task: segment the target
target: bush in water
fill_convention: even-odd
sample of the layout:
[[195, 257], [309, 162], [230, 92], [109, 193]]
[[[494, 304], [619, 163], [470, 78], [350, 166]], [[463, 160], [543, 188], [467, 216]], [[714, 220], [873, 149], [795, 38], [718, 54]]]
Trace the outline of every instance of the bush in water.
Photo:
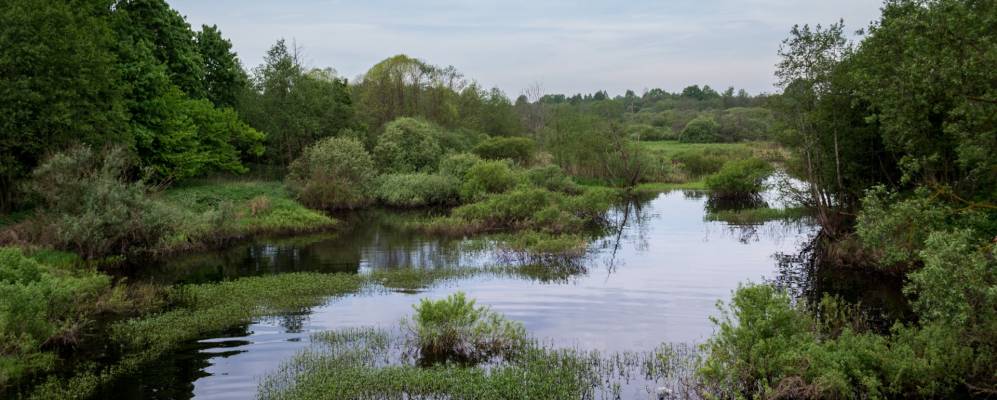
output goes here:
[[764, 181], [773, 171], [772, 166], [766, 161], [755, 158], [733, 161], [729, 162], [715, 174], [707, 177], [705, 181], [706, 187], [717, 195], [723, 197], [739, 197], [750, 196], [761, 192], [764, 188]]
[[325, 209], [354, 208], [367, 204], [370, 199], [370, 191], [376, 175], [373, 160], [359, 141], [353, 138], [326, 138], [307, 148], [302, 156], [291, 164], [286, 181], [287, 188], [303, 203], [311, 207]]
[[463, 363], [476, 363], [486, 361], [494, 357], [513, 358], [528, 345], [524, 326], [520, 323], [508, 320], [500, 314], [485, 307], [476, 306], [474, 299], [468, 300], [463, 292], [458, 292], [440, 300], [424, 299], [414, 307], [416, 312], [405, 324], [410, 336], [409, 342], [418, 352], [421, 362], [428, 364], [451, 361]]

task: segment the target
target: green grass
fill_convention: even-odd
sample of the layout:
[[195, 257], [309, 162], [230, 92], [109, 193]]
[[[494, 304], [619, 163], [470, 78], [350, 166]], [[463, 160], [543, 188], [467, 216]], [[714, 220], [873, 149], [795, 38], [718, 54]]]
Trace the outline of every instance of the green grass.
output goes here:
[[633, 393], [622, 393], [622, 384], [645, 378], [656, 385], [691, 379], [699, 359], [690, 348], [663, 345], [652, 351], [603, 354], [599, 352], [538, 346], [534, 340], [519, 357], [477, 366], [445, 364], [421, 368], [405, 358], [397, 359], [395, 351], [405, 352], [410, 344], [387, 330], [361, 327], [313, 334], [313, 346], [301, 352], [259, 383], [258, 398], [268, 400], [367, 399], [404, 398], [503, 399], [564, 399], [625, 398]]
[[308, 209], [291, 197], [280, 182], [272, 181], [212, 181], [172, 188], [161, 194], [161, 200], [176, 209], [181, 216], [179, 231], [163, 245], [163, 252], [192, 247], [203, 247], [207, 244], [222, 244], [234, 239], [264, 234], [296, 234], [325, 231], [334, 227], [338, 222], [318, 211]]
[[692, 151], [704, 151], [709, 149], [739, 151], [750, 151], [756, 156], [765, 159], [771, 159], [784, 154], [784, 150], [774, 143], [766, 142], [748, 142], [726, 143], [685, 143], [677, 141], [644, 141], [639, 144], [644, 148], [656, 154], [670, 158], [681, 152]]
[[687, 182], [675, 183], [655, 182], [639, 184], [634, 190], [638, 192], [650, 193], [667, 192], [674, 190], [706, 190], [705, 182], [701, 179], [699, 180], [691, 181]]
[[779, 220], [798, 220], [810, 215], [808, 209], [801, 207], [779, 208], [769, 208], [756, 208], [736, 210], [723, 210], [710, 212], [704, 217], [708, 221], [720, 221], [735, 225], [746, 225], [759, 224], [770, 221]]

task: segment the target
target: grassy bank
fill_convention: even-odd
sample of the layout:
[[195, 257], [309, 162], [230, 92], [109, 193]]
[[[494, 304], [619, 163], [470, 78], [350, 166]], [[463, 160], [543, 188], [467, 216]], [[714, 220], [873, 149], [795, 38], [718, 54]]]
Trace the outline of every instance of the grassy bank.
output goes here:
[[209, 242], [220, 242], [263, 234], [272, 235], [307, 233], [331, 229], [337, 222], [323, 213], [307, 208], [292, 198], [278, 181], [221, 181], [202, 182], [169, 189], [160, 196], [162, 201], [182, 214], [182, 224], [175, 235], [165, 245], [166, 250]]
[[781, 163], [786, 157], [785, 150], [773, 143], [765, 142], [711, 143], [686, 143], [675, 141], [648, 141], [640, 143], [641, 148], [649, 154], [652, 164], [645, 180], [635, 190], [642, 192], [664, 192], [674, 190], [707, 190], [705, 178], [719, 171], [729, 162], [757, 158], [770, 163]]
[[809, 210], [803, 207], [773, 208], [765, 207], [763, 208], [754, 208], [735, 210], [711, 210], [704, 218], [709, 221], [720, 221], [735, 225], [747, 225], [764, 223], [770, 221], [783, 220], [796, 221], [811, 215]]

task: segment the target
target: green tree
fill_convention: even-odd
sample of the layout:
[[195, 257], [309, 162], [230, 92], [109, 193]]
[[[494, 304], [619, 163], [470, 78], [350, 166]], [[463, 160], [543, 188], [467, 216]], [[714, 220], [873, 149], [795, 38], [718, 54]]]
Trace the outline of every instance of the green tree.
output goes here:
[[195, 34], [183, 16], [173, 9], [163, 0], [120, 0], [115, 3], [115, 12], [122, 21], [118, 26], [118, 35], [127, 37], [132, 42], [146, 42], [150, 45], [154, 58], [165, 66], [170, 81], [191, 97], [200, 98], [206, 95], [204, 83], [204, 63], [195, 40]]
[[235, 107], [238, 96], [245, 90], [248, 83], [248, 78], [236, 54], [231, 48], [231, 43], [223, 37], [216, 25], [203, 25], [201, 31], [196, 33], [196, 40], [198, 51], [203, 61], [204, 79], [203, 85], [208, 99], [218, 107]]
[[45, 154], [78, 141], [99, 145], [110, 142], [128, 142], [126, 123], [127, 117], [122, 100], [122, 90], [113, 52], [109, 49], [114, 41], [114, 35], [107, 22], [110, 6], [108, 2], [99, 0], [58, 2], [31, 0], [10, 0], [0, 8], [0, 80], [0, 210], [9, 209], [16, 198], [18, 184], [40, 161]]
[[425, 172], [431, 172], [436, 169], [443, 155], [439, 140], [440, 133], [438, 128], [426, 121], [418, 119], [403, 117], [389, 123], [385, 128], [384, 133], [380, 135], [373, 153], [382, 171], [396, 173]]
[[342, 130], [356, 127], [353, 108], [346, 81], [335, 76], [333, 70], [307, 69], [300, 62], [297, 50], [289, 48], [284, 40], [279, 40], [268, 52], [263, 63], [254, 70], [253, 89], [240, 103], [240, 112], [251, 126], [266, 133], [268, 137], [267, 158], [270, 163], [286, 164], [298, 157], [305, 148], [320, 139], [336, 135]]

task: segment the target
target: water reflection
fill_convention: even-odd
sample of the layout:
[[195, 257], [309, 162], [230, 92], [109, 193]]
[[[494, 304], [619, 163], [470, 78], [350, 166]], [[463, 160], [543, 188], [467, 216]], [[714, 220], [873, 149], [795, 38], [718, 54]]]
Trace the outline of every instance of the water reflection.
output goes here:
[[[421, 297], [442, 298], [458, 290], [512, 319], [522, 322], [532, 336], [559, 346], [605, 351], [652, 350], [662, 343], [697, 343], [714, 332], [708, 317], [715, 314], [715, 301], [727, 298], [740, 283], [783, 276], [774, 265], [773, 253], [793, 254], [814, 233], [810, 225], [785, 225], [776, 221], [751, 226], [750, 240], [744, 240], [743, 228], [704, 219], [708, 198], [697, 192], [672, 192], [619, 205], [608, 214], [611, 228], [592, 239], [585, 256], [562, 265], [574, 268], [561, 271], [544, 265], [516, 274], [479, 276], [429, 288], [419, 293], [382, 292], [351, 295], [302, 312], [260, 319], [234, 335], [223, 335], [196, 343], [161, 366], [172, 380], [141, 377], [121, 383], [126, 386], [140, 381], [139, 387], [128, 387], [131, 398], [162, 398], [148, 393], [170, 392], [170, 398], [253, 398], [258, 379], [306, 346], [311, 332], [362, 326], [393, 328]], [[333, 236], [314, 236], [284, 240], [265, 240], [228, 251], [192, 257], [163, 266], [150, 280], [195, 282], [228, 279], [240, 276], [299, 271], [366, 273], [377, 269], [470, 266], [503, 263], [502, 256], [486, 239], [462, 240], [429, 237], [398, 229], [398, 216], [393, 214], [361, 213], [348, 223], [349, 227]]]

